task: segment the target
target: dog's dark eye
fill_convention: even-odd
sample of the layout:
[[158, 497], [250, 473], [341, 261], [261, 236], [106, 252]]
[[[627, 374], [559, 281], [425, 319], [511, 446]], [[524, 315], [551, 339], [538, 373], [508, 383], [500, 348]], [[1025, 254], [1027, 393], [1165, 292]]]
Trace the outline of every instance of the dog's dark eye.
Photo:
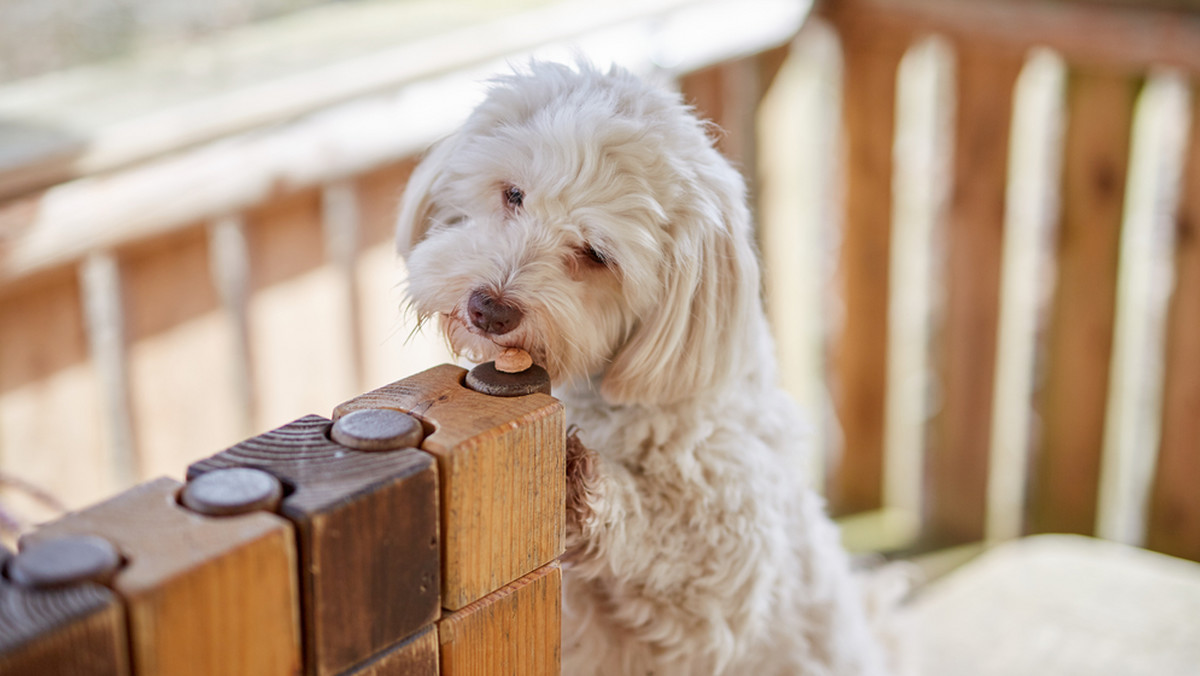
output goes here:
[[522, 206], [524, 198], [524, 193], [518, 188], [514, 186], [509, 186], [504, 189], [503, 195], [507, 205], [514, 208]]
[[604, 253], [589, 245], [585, 245], [582, 249], [583, 254], [592, 262], [599, 265], [607, 266], [609, 262], [608, 258]]

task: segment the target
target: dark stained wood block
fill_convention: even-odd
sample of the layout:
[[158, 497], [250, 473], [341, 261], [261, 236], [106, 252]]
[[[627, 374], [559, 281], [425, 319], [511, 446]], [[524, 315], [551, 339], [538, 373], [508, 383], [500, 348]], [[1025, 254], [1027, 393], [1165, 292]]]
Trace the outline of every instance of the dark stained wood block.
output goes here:
[[213, 674], [259, 676], [297, 673], [301, 666], [296, 560], [292, 528], [283, 518], [264, 512], [209, 518], [183, 508], [176, 500], [182, 485], [168, 478], [161, 478], [136, 487], [99, 504], [46, 525], [22, 539], [22, 547], [65, 535], [91, 534], [106, 538], [126, 560], [110, 584], [125, 602], [133, 671], [140, 676], [209, 676]]
[[84, 583], [53, 589], [35, 589], [15, 584], [0, 577], [0, 672], [1, 676], [68, 674], [86, 674], [98, 676], [126, 676], [130, 673], [124, 609], [116, 594], [95, 583]]
[[562, 403], [541, 393], [512, 397], [492, 397], [464, 387], [465, 369], [444, 364], [361, 396], [337, 407], [335, 418], [366, 408], [390, 408], [412, 413], [434, 430], [422, 441], [422, 449], [436, 457], [441, 491], [440, 495], [442, 554], [442, 606], [457, 610], [558, 557], [563, 551], [565, 476], [565, 430]]
[[343, 676], [439, 676], [438, 645], [436, 628], [431, 625], [418, 634], [413, 636], [379, 656], [364, 664], [343, 673]]
[[330, 419], [308, 416], [193, 464], [188, 470], [189, 481], [213, 470], [235, 467], [255, 467], [278, 477], [291, 491], [281, 502], [280, 513], [295, 525], [299, 546], [306, 671], [311, 674], [334, 674], [358, 664], [436, 620], [439, 612], [439, 569], [437, 468], [432, 456], [414, 449], [391, 451], [355, 451], [329, 440]]
[[558, 676], [561, 671], [561, 569], [555, 561], [452, 613], [448, 613], [438, 624], [441, 670], [442, 676], [493, 676], [504, 674], [527, 676]]

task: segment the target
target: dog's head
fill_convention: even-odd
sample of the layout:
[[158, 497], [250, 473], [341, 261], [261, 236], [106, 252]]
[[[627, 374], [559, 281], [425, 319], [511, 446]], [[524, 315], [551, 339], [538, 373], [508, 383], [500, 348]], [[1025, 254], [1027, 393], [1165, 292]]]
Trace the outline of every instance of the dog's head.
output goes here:
[[549, 371], [555, 384], [598, 381], [601, 394], [610, 403], [667, 403], [720, 385], [740, 368], [739, 350], [745, 349], [758, 307], [758, 277], [741, 177], [714, 149], [704, 126], [675, 95], [652, 87], [619, 68], [605, 74], [590, 67], [535, 63], [526, 72], [497, 79], [485, 100], [457, 133], [436, 145], [413, 172], [398, 215], [398, 248], [408, 261], [408, 297], [420, 320], [437, 316], [453, 349], [476, 361], [491, 359], [504, 347], [521, 346]]

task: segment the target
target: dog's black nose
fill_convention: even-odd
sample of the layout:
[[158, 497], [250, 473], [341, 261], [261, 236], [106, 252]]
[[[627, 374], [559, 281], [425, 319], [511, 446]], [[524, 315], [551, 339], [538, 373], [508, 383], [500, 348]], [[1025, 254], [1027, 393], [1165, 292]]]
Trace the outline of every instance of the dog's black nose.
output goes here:
[[498, 299], [489, 292], [482, 289], [476, 289], [471, 295], [468, 301], [468, 313], [472, 324], [483, 331], [495, 335], [503, 335], [515, 329], [520, 323], [523, 317], [522, 309]]

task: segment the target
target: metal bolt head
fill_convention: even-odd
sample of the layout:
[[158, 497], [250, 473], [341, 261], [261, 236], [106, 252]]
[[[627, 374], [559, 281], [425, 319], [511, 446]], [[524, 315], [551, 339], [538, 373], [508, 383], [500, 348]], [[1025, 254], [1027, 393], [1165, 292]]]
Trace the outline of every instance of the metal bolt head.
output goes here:
[[111, 543], [101, 537], [93, 535], [68, 535], [37, 541], [24, 547], [8, 563], [7, 571], [11, 581], [24, 586], [44, 589], [64, 586], [88, 581], [106, 583], [121, 566], [121, 557]]
[[470, 370], [466, 377], [466, 385], [472, 389], [488, 395], [506, 397], [526, 395], [539, 392], [550, 395], [550, 377], [543, 367], [535, 364], [518, 373], [505, 373], [496, 369], [494, 362], [485, 362]]
[[424, 431], [419, 421], [410, 415], [393, 409], [374, 408], [354, 411], [339, 418], [332, 427], [330, 434], [333, 441], [356, 450], [369, 451], [383, 451], [418, 447], [424, 436]]
[[280, 481], [269, 473], [253, 468], [229, 468], [210, 471], [188, 482], [181, 494], [180, 501], [185, 507], [199, 513], [212, 516], [232, 516], [260, 510], [273, 511], [277, 509], [284, 493]]

